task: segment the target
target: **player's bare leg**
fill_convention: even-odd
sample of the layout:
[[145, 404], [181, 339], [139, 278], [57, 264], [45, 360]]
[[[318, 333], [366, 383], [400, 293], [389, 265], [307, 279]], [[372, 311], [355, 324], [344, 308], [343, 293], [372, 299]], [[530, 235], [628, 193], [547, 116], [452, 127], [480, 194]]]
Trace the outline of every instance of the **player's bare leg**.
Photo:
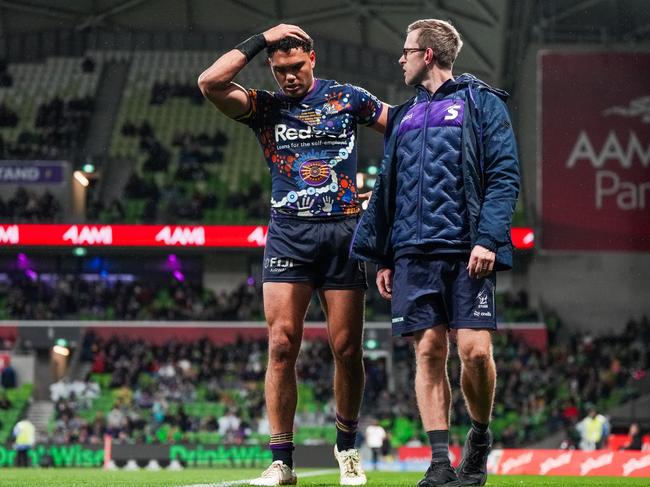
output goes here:
[[472, 427], [467, 436], [463, 458], [458, 470], [462, 485], [484, 485], [487, 478], [487, 459], [492, 443], [492, 437], [488, 427], [491, 416], [494, 399], [496, 380], [496, 368], [492, 353], [491, 331], [487, 330], [460, 329], [458, 333], [458, 350], [462, 365], [461, 378], [461, 385], [468, 411], [472, 420]]
[[329, 339], [335, 363], [334, 389], [337, 411], [337, 444], [335, 448], [335, 456], [340, 465], [340, 485], [364, 485], [367, 481], [361, 465], [359, 453], [354, 446], [365, 381], [365, 375], [363, 361], [363, 320], [365, 291], [361, 289], [349, 290], [324, 290], [320, 292], [321, 302], [327, 318]]
[[458, 478], [449, 461], [449, 434], [451, 391], [447, 370], [447, 364], [449, 345], [447, 325], [439, 325], [415, 333], [415, 345], [416, 367], [415, 388], [417, 401], [424, 428], [428, 436], [432, 452], [432, 458], [431, 463], [423, 479], [418, 483], [418, 487], [445, 486], [458, 485]]
[[267, 282], [263, 284], [264, 308], [269, 331], [268, 365], [265, 380], [265, 397], [271, 432], [270, 446], [273, 453], [274, 462], [259, 478], [254, 480], [250, 485], [294, 485], [297, 480], [293, 469], [293, 428], [297, 399], [297, 382], [295, 365], [301, 345], [305, 315], [312, 295], [313, 289], [310, 283], [271, 283]]

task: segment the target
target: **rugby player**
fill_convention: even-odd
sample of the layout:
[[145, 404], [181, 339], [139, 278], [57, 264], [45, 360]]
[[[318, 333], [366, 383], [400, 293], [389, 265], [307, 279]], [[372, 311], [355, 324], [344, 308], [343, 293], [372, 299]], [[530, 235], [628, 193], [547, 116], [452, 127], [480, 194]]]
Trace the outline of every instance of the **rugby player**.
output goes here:
[[[356, 130], [358, 125], [369, 126], [381, 132], [386, 128], [387, 106], [365, 90], [352, 85], [313, 77], [316, 58], [311, 38], [298, 26], [281, 24], [246, 40], [220, 57], [199, 76], [198, 84], [205, 97], [227, 116], [250, 127], [258, 138], [272, 176], [271, 218], [264, 257], [263, 276], [264, 309], [269, 331], [269, 356], [265, 382], [266, 403], [271, 429], [270, 446], [274, 462], [251, 485], [294, 485], [298, 481], [293, 466], [293, 426], [297, 400], [295, 365], [302, 339], [304, 319], [313, 291], [317, 290], [327, 321], [329, 340], [335, 363], [334, 385], [337, 438], [334, 453], [339, 464], [341, 485], [362, 485], [366, 483], [358, 452], [354, 447], [364, 383], [362, 355], [362, 336], [364, 295], [366, 287], [365, 266], [347, 255], [360, 210], [356, 184]], [[265, 48], [273, 75], [280, 89], [275, 92], [244, 88], [232, 81], [252, 58]]]

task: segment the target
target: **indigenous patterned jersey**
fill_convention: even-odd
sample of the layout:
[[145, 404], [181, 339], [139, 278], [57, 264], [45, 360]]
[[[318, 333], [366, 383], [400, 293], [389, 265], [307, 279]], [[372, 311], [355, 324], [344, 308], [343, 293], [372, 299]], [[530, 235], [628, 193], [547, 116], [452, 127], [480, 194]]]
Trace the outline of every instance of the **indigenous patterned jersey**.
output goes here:
[[249, 90], [251, 111], [237, 120], [247, 125], [254, 131], [261, 145], [272, 176], [272, 211], [305, 218], [355, 214], [359, 212], [356, 183], [357, 160], [356, 155], [356, 140], [357, 124], [372, 125], [381, 113], [382, 103], [375, 97], [363, 89], [349, 84], [341, 84], [331, 80], [315, 79], [313, 87], [304, 97], [296, 99], [287, 96], [280, 92], [273, 93], [261, 90]]

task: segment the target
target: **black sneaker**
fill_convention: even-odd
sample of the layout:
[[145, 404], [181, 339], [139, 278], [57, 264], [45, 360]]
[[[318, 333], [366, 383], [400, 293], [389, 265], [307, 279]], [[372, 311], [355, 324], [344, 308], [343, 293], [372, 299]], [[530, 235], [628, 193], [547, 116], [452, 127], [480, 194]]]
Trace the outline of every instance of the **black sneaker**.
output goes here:
[[477, 441], [472, 434], [472, 430], [470, 430], [467, 435], [461, 462], [457, 470], [461, 486], [485, 486], [488, 474], [487, 471], [487, 459], [492, 447], [492, 435], [489, 429], [484, 441]]
[[441, 486], [454, 487], [460, 486], [458, 475], [449, 462], [441, 461], [443, 462], [432, 462], [426, 472], [424, 477], [417, 485], [417, 487], [437, 487]]

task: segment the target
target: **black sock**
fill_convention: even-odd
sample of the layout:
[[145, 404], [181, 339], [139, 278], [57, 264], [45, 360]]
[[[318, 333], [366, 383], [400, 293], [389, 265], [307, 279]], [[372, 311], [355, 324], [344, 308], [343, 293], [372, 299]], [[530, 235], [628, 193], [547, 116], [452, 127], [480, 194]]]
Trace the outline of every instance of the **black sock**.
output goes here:
[[449, 462], [449, 430], [433, 430], [431, 431], [427, 431], [427, 434], [432, 452], [432, 462]]
[[489, 424], [480, 423], [472, 419], [471, 421], [472, 425], [472, 436], [479, 439], [486, 438]]
[[274, 461], [280, 460], [290, 468], [293, 468], [293, 460], [292, 456], [294, 448], [293, 439], [293, 432], [285, 433], [271, 434], [269, 446], [272, 453], [272, 460]]
[[356, 437], [358, 426], [358, 420], [352, 420], [346, 419], [337, 413], [336, 416], [336, 426], [337, 436], [336, 440], [337, 448], [339, 452], [355, 448]]

